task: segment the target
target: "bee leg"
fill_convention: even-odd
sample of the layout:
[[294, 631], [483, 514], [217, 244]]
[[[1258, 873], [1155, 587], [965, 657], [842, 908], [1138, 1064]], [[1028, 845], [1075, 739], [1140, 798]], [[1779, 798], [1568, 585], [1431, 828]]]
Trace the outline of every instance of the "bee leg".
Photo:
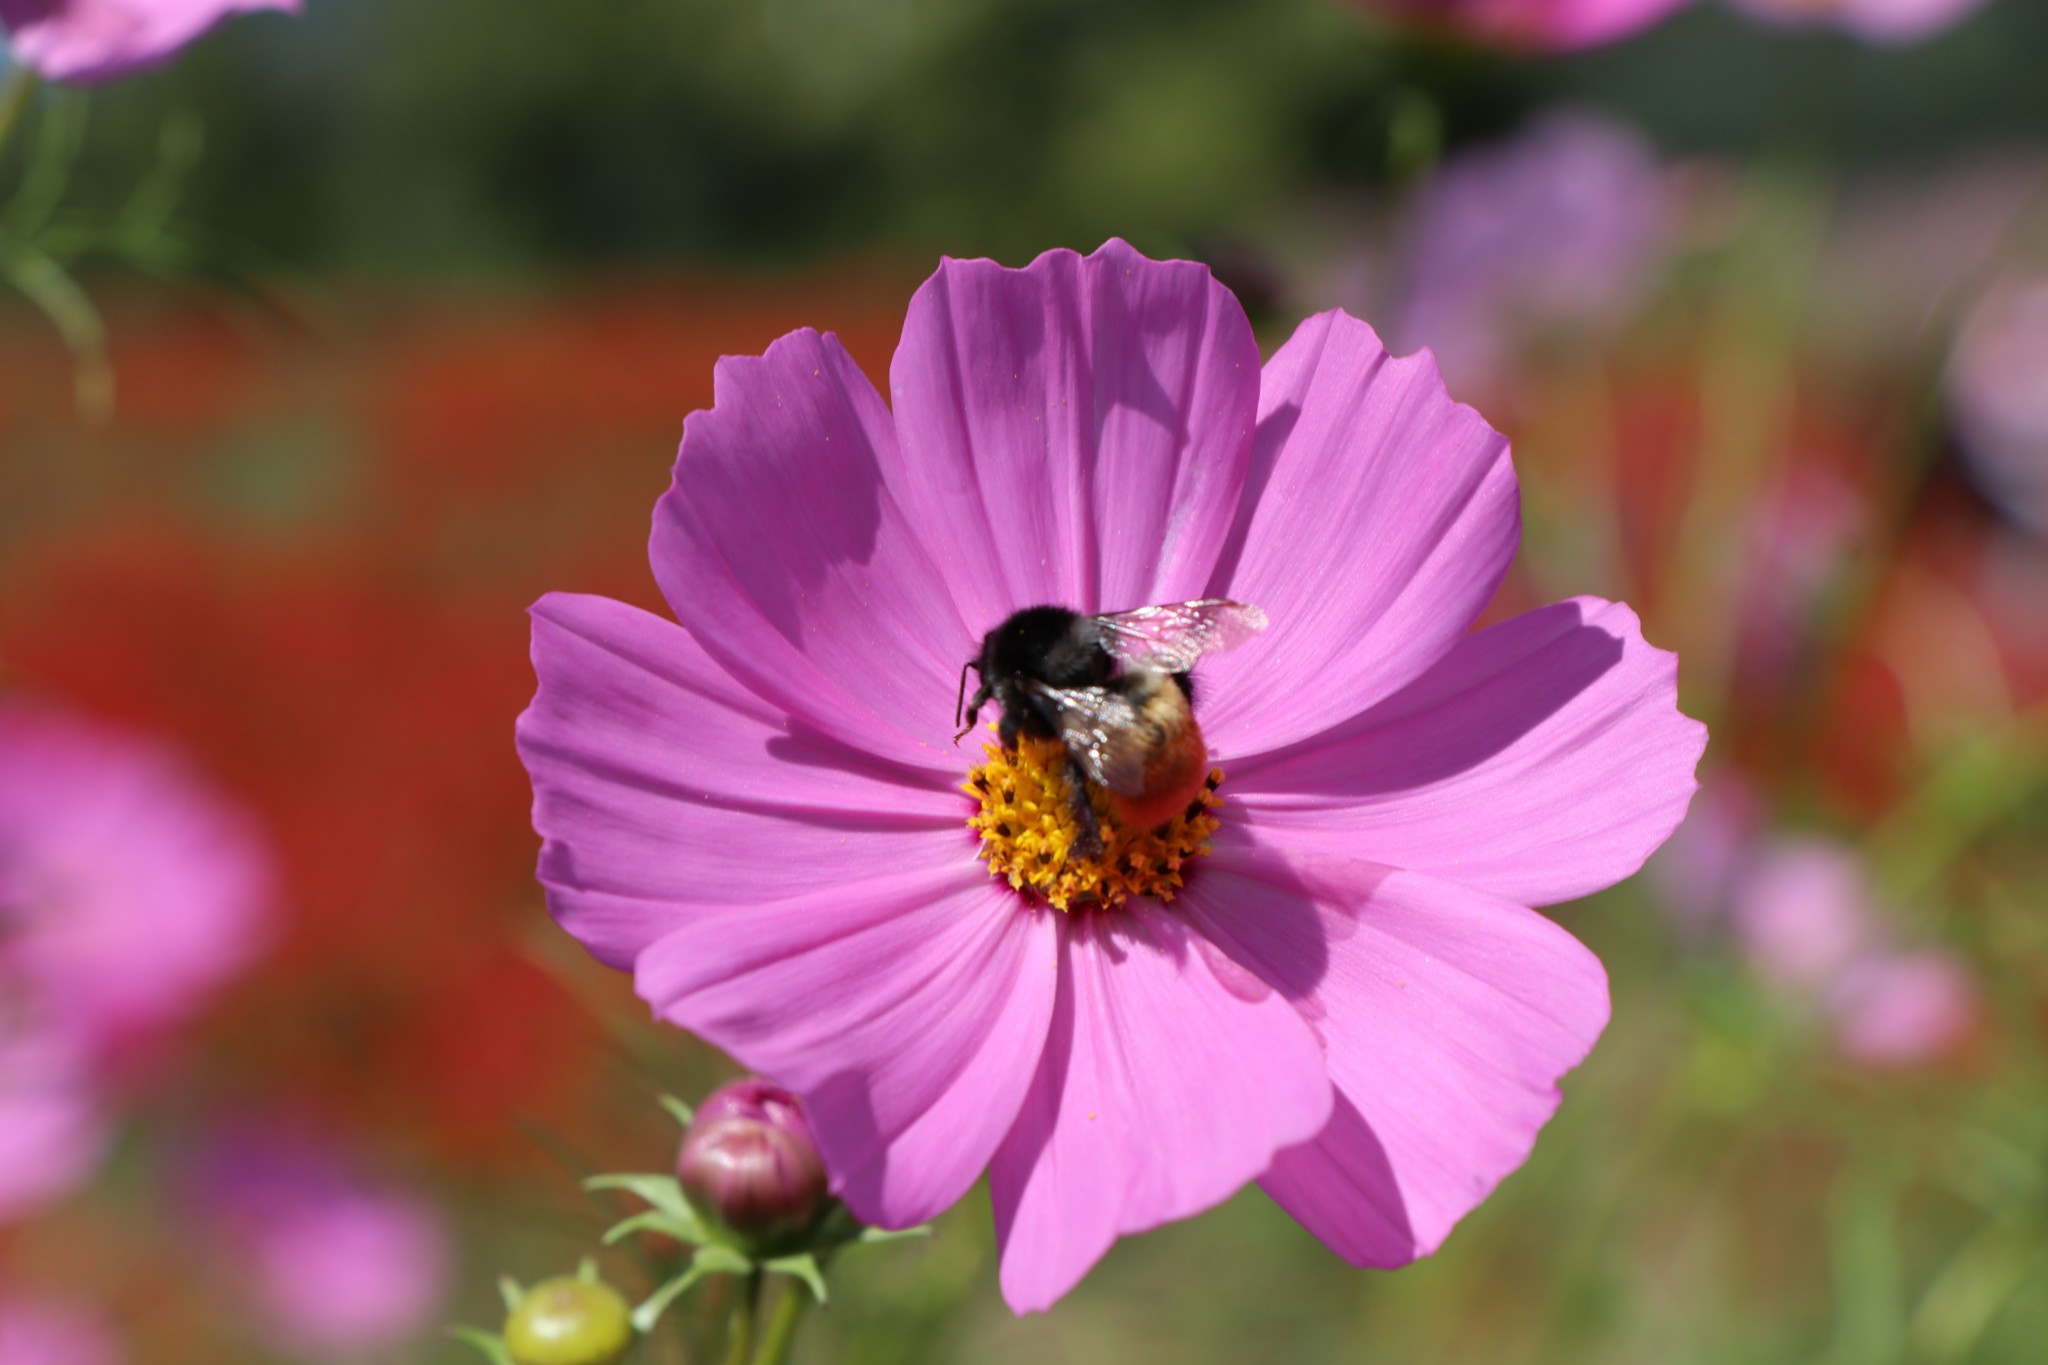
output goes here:
[[1078, 761], [1069, 756], [1067, 765], [1068, 799], [1079, 833], [1072, 850], [1084, 858], [1092, 859], [1100, 856], [1104, 847], [1098, 820], [1089, 795], [1088, 780], [1085, 772]]

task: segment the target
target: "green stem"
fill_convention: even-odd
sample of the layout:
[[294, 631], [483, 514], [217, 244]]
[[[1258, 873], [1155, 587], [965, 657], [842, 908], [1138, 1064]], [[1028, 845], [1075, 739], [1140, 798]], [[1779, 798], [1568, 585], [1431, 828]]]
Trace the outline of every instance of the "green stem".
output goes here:
[[18, 64], [9, 68], [0, 85], [0, 150], [4, 148], [11, 138], [39, 83], [36, 73], [27, 67]]
[[763, 1278], [758, 1270], [744, 1276], [732, 1310], [729, 1326], [725, 1360], [727, 1365], [747, 1365], [752, 1348]]
[[765, 1331], [753, 1365], [783, 1365], [797, 1330], [813, 1297], [808, 1288], [794, 1281], [787, 1281], [784, 1286], [774, 1312]]
[[16, 245], [11, 250], [0, 240], [0, 279], [14, 286], [43, 312], [57, 329], [73, 360], [75, 400], [80, 418], [93, 425], [104, 424], [112, 414], [114, 398], [114, 374], [108, 353], [106, 330], [90, 299], [57, 261], [30, 246]]

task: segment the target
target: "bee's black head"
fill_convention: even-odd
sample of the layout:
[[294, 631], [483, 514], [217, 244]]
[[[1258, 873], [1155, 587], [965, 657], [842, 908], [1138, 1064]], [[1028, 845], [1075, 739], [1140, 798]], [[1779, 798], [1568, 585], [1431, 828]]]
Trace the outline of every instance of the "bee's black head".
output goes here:
[[1028, 695], [1024, 683], [1034, 681], [1061, 688], [1106, 684], [1116, 673], [1116, 662], [1102, 641], [1093, 619], [1060, 606], [1040, 605], [1016, 612], [984, 636], [976, 656], [966, 664], [980, 676], [980, 684], [971, 697], [965, 697], [965, 667], [961, 676], [966, 723], [962, 736], [976, 723], [980, 707], [993, 697], [1003, 708], [1003, 739], [1006, 747], [1013, 744], [1019, 727], [1030, 733], [1051, 736], [1052, 729]]
[[985, 636], [975, 664], [985, 683], [1000, 687], [1007, 680], [1033, 679], [1059, 688], [1105, 684], [1115, 673], [1115, 661], [1103, 643], [1091, 619], [1064, 607], [1044, 605], [1031, 607], [1013, 614]]

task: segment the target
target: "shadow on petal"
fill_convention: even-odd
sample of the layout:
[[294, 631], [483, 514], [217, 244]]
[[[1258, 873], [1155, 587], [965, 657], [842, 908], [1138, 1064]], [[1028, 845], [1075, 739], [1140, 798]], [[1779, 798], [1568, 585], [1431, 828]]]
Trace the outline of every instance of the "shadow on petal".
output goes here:
[[1623, 662], [1626, 640], [1587, 619], [1585, 605], [1574, 600], [1541, 608], [1468, 637], [1443, 663], [1398, 692], [1339, 726], [1271, 753], [1235, 761], [1230, 772], [1235, 782], [1264, 790], [1313, 793], [1313, 798], [1347, 801], [1420, 787], [1466, 772], [1509, 749], [1580, 698]]
[[[1384, 1145], [1351, 1100], [1338, 1090], [1329, 1124], [1314, 1140], [1280, 1154], [1259, 1186], [1310, 1232], [1350, 1264], [1388, 1270], [1409, 1263], [1426, 1251], [1419, 1244], [1396, 1173]], [[1312, 1163], [1294, 1159], [1297, 1153], [1321, 1158]]]

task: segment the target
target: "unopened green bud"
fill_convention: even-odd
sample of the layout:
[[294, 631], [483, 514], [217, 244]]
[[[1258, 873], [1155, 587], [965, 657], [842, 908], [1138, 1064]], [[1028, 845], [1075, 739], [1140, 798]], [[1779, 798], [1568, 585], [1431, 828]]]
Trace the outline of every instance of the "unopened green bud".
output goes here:
[[508, 1317], [504, 1330], [504, 1344], [516, 1365], [611, 1365], [625, 1354], [634, 1339], [629, 1306], [619, 1293], [601, 1280], [560, 1275], [529, 1288]]

